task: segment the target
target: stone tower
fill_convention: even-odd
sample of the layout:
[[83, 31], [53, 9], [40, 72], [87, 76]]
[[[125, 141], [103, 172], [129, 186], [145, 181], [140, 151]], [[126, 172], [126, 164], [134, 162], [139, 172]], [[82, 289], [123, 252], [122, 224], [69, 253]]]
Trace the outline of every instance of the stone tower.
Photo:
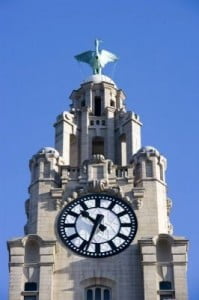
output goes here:
[[24, 203], [28, 222], [25, 226], [25, 236], [8, 242], [10, 278], [9, 300], [153, 300], [161, 300], [166, 299], [187, 300], [186, 270], [187, 266], [187, 240], [182, 237], [172, 236], [172, 226], [169, 220], [169, 214], [172, 203], [167, 196], [167, 188], [165, 178], [166, 160], [154, 147], [141, 147], [141, 122], [138, 115], [125, 109], [125, 93], [107, 76], [95, 73], [82, 83], [79, 89], [73, 91], [70, 97], [72, 102], [69, 112], [65, 111], [58, 116], [55, 123], [55, 148], [47, 147], [41, 149], [30, 159], [31, 182], [29, 188], [30, 198]]

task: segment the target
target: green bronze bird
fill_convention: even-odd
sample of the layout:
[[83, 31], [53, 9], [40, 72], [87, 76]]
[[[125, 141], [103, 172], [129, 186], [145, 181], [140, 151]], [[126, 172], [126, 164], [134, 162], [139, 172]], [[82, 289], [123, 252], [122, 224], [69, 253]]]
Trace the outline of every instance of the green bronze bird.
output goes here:
[[102, 41], [97, 39], [95, 41], [95, 49], [94, 51], [90, 50], [77, 55], [74, 57], [78, 60], [76, 61], [84, 62], [90, 65], [93, 71], [93, 74], [101, 74], [102, 72], [102, 68], [104, 68], [107, 63], [116, 61], [118, 58], [116, 55], [106, 50], [99, 50], [99, 45]]

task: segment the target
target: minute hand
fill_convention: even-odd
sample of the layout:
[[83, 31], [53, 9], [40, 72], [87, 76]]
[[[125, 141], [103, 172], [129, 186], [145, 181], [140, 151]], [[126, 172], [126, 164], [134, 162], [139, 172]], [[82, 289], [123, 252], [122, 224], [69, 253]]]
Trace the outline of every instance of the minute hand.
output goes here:
[[86, 250], [87, 250], [97, 230], [104, 216], [100, 214], [98, 214], [94, 223], [94, 225], [91, 232], [86, 248]]

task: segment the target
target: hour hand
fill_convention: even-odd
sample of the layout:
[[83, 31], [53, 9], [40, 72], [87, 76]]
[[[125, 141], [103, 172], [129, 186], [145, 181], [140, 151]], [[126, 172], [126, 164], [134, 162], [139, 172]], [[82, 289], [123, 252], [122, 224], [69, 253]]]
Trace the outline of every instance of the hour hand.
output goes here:
[[[84, 210], [82, 210], [81, 213], [82, 216], [88, 219], [93, 223], [95, 223], [96, 220], [90, 216], [88, 212]], [[106, 226], [102, 224], [100, 224], [99, 227], [100, 230], [103, 231], [106, 229]]]
[[104, 216], [100, 214], [98, 214], [94, 223], [89, 239], [87, 244], [86, 249], [87, 250], [90, 245], [90, 242], [91, 244], [93, 238], [99, 227]]

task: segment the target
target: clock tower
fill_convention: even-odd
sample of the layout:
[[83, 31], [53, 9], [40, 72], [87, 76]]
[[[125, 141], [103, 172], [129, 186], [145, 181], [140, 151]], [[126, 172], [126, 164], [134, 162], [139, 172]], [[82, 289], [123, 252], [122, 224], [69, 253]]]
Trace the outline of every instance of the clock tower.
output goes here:
[[43, 147], [30, 160], [31, 181], [29, 188], [29, 198], [25, 203], [27, 222], [24, 236], [8, 241], [10, 278], [9, 300], [149, 300], [162, 300], [167, 299], [188, 300], [186, 276], [188, 241], [184, 238], [173, 235], [169, 215], [172, 203], [167, 194], [167, 187], [165, 178], [166, 160], [155, 147], [141, 145], [141, 128], [142, 124], [138, 115], [126, 110], [124, 93], [112, 79], [102, 74], [102, 69], [106, 63], [115, 61], [118, 57], [106, 50], [99, 50], [99, 40], [95, 41], [95, 50], [82, 53], [76, 56], [77, 60], [87, 63], [93, 68], [93, 74], [84, 81], [77, 90], [72, 91], [70, 110], [59, 114], [55, 122], [55, 147]]

